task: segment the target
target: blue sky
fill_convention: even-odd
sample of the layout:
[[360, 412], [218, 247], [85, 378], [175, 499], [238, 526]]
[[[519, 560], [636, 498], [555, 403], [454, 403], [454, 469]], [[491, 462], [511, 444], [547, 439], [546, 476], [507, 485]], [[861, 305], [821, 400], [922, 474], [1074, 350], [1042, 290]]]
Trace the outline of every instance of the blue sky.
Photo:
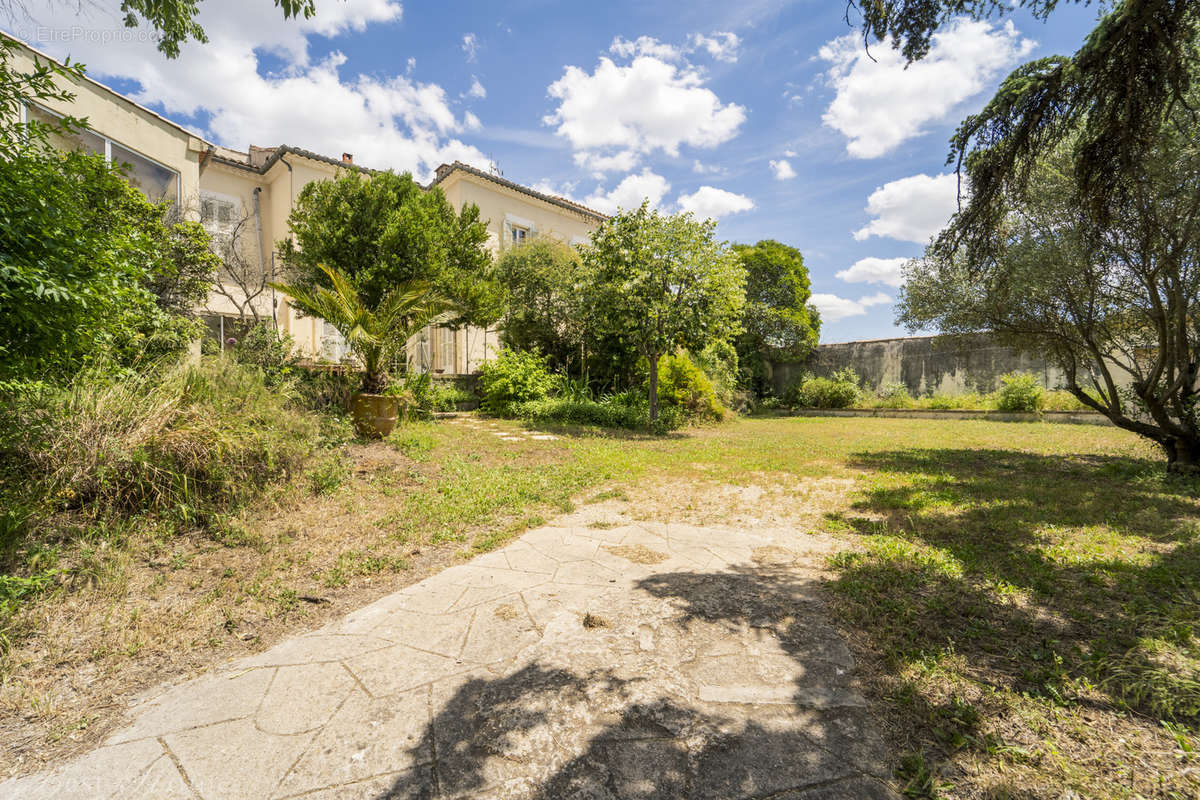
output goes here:
[[1065, 5], [1044, 24], [1019, 11], [989, 23], [958, 22], [937, 41], [930, 59], [906, 70], [888, 48], [873, 47], [870, 59], [846, 22], [843, 2], [550, 3], [538, 1], [403, 3], [392, 0], [325, 0], [312, 20], [286, 23], [268, 0], [202, 0], [201, 19], [211, 43], [187, 45], [178, 61], [166, 61], [145, 32], [123, 30], [114, 0], [102, 0], [82, 17], [72, 4], [39, 0], [3, 27], [58, 57], [69, 55], [88, 65], [89, 73], [161, 113], [226, 146], [293, 144], [333, 155], [348, 151], [367, 166], [407, 169], [426, 179], [439, 162], [458, 158], [485, 167], [494, 162], [507, 178], [608, 210], [648, 198], [666, 211], [685, 209], [719, 218], [721, 237], [747, 243], [770, 237], [800, 248], [810, 269], [815, 301], [824, 314], [823, 342], [902, 335], [892, 311], [902, 260], [915, 256], [955, 207], [955, 180], [945, 162], [949, 137], [961, 117], [981, 108], [1010, 69], [1033, 57], [1075, 51], [1096, 20], [1096, 9]]

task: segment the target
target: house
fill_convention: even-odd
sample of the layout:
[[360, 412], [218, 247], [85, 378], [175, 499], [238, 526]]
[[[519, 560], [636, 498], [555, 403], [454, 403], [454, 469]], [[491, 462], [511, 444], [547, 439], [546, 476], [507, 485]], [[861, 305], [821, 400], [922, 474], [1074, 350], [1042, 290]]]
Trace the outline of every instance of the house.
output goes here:
[[[225, 346], [248, 321], [269, 320], [292, 337], [301, 356], [315, 362], [340, 362], [348, 352], [342, 337], [322, 320], [303, 316], [269, 286], [279, 273], [274, 244], [289, 237], [288, 218], [300, 191], [311, 181], [334, 179], [348, 170], [375, 171], [355, 162], [351, 153], [331, 157], [286, 144], [269, 147], [249, 146], [245, 152], [217, 145], [90, 78], [73, 81], [74, 102], [25, 106], [21, 116], [49, 120], [65, 115], [87, 119], [88, 129], [59, 144], [65, 147], [81, 147], [128, 165], [129, 180], [154, 200], [168, 199], [181, 215], [202, 222], [226, 264], [204, 307], [197, 310], [215, 340]], [[457, 161], [439, 167], [429, 188], [438, 187], [456, 210], [474, 202], [487, 224], [492, 254], [537, 235], [551, 235], [573, 244], [586, 242], [605, 216], [582, 205], [526, 187], [484, 170]], [[497, 331], [432, 325], [410, 341], [409, 359], [417, 368], [447, 375], [473, 373], [497, 346]], [[21, 42], [13, 54], [16, 70], [30, 68], [35, 58], [54, 60]]]

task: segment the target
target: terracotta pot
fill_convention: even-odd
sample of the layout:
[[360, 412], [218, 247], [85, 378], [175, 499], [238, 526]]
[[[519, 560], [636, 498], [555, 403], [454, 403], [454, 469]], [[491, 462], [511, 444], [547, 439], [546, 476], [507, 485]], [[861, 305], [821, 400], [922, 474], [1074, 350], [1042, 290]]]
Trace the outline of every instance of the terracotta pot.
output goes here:
[[361, 393], [355, 393], [351, 399], [351, 413], [356, 431], [362, 438], [383, 438], [390, 434], [398, 421], [399, 413], [399, 398], [384, 395]]

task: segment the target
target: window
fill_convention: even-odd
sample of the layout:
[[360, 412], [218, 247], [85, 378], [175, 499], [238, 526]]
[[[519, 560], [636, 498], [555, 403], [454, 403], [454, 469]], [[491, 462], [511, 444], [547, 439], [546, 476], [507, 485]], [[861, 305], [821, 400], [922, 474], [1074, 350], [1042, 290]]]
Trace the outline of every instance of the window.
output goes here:
[[518, 244], [523, 242], [529, 237], [529, 228], [513, 225], [511, 227], [511, 240], [513, 244]]
[[178, 174], [135, 152], [115, 143], [110, 143], [110, 160], [125, 167], [125, 176], [134, 187], [142, 191], [151, 201], [158, 202], [165, 199], [173, 201], [178, 200]]
[[208, 315], [201, 315], [200, 319], [206, 325], [208, 337], [216, 340], [221, 350], [226, 351], [232, 350], [236, 343], [247, 331], [250, 325], [235, 316], [210, 314]]
[[[124, 174], [131, 184], [143, 192], [150, 200], [157, 202], [164, 200], [179, 203], [179, 177], [178, 173], [90, 129], [78, 129], [65, 133], [55, 133], [50, 136], [51, 144], [62, 149], [76, 149], [103, 155], [107, 161], [114, 162], [124, 167]], [[23, 108], [23, 120], [40, 122], [50, 125], [56, 125], [63, 119], [60, 115], [34, 104], [26, 104]]]
[[241, 208], [240, 201], [236, 198], [211, 192], [203, 191], [200, 194], [200, 220], [202, 225], [209, 234], [214, 252], [224, 260], [230, 258]]

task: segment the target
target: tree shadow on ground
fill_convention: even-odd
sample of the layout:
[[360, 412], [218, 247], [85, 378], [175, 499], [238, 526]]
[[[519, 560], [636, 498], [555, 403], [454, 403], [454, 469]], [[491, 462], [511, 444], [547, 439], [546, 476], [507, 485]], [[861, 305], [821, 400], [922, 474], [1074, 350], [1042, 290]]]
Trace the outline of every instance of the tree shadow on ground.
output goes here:
[[[1034, 698], [1048, 707], [1103, 715], [1112, 724], [1145, 724], [1129, 714], [1145, 715], [1153, 732], [1161, 720], [1200, 728], [1200, 677], [1197, 644], [1200, 631], [1200, 512], [1195, 483], [1168, 478], [1150, 462], [1099, 456], [1051, 456], [1003, 450], [929, 449], [855, 453], [849, 464], [872, 474], [853, 510], [830, 521], [863, 535], [864, 551], [837, 557], [837, 579], [831, 584], [839, 614], [888, 680], [889, 706], [897, 712], [896, 729], [909, 731], [912, 745], [945, 759], [962, 747], [974, 747], [989, 758], [1004, 750], [1005, 742], [983, 739], [953, 724], [956, 713], [979, 727], [979, 709], [927, 703], [918, 685], [896, 678], [907, 670], [931, 671], [948, 658], [955, 676], [982, 688]], [[1006, 727], [1015, 738], [1022, 735], [1020, 723], [990, 719], [990, 728]], [[1114, 762], [1124, 757], [1113, 736]], [[955, 679], [945, 679], [946, 692], [956, 691]]]
[[[787, 797], [791, 800], [890, 799], [882, 747], [849, 677], [849, 653], [836, 631], [823, 618], [815, 577], [782, 567], [747, 565], [720, 572], [659, 573], [637, 582], [634, 603], [665, 604], [678, 642], [695, 642], [695, 656], [673, 665], [672, 674], [637, 674], [638, 629], [612, 631], [615, 663], [607, 669], [565, 669], [532, 663], [502, 677], [466, 680], [435, 710], [434, 719], [413, 753], [435, 752], [432, 786], [427, 772], [414, 772], [396, 781], [380, 798], [491, 796], [495, 797], [618, 799]], [[680, 670], [708, 664], [715, 679], [738, 683], [739, 673], [720, 674], [734, 663], [750, 666], [767, 657], [793, 661], [794, 693], [755, 708], [749, 717], [744, 705], [679, 692]], [[739, 647], [748, 635], [767, 655]]]

